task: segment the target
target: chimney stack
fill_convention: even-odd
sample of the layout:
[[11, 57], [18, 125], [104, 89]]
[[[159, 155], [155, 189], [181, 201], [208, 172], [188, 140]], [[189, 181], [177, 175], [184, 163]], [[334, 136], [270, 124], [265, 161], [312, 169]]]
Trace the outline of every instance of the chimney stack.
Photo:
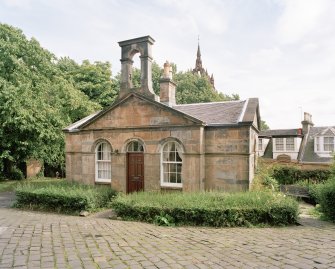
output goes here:
[[171, 107], [175, 105], [176, 105], [176, 101], [175, 94], [176, 85], [172, 80], [172, 68], [167, 60], [164, 64], [164, 69], [162, 78], [160, 80], [160, 102]]
[[306, 112], [304, 112], [304, 120], [300, 123], [302, 123], [302, 128], [304, 136], [305, 135], [307, 135], [309, 131], [311, 126], [315, 126], [314, 125], [312, 121], [312, 115]]

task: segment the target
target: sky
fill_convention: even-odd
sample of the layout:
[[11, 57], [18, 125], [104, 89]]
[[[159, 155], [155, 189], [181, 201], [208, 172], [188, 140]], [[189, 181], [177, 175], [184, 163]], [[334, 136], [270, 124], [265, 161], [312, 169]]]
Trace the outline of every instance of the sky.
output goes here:
[[203, 66], [214, 75], [217, 90], [226, 94], [238, 93], [241, 99], [259, 97], [261, 118], [273, 129], [300, 128], [303, 112], [312, 114], [315, 126], [335, 126], [335, 0], [154, 0], [47, 0], [0, 0], [0, 23], [5, 23], [21, 29], [28, 38], [34, 37], [45, 48], [59, 57], [67, 56], [80, 63], [84, 60], [111, 62], [113, 76], [120, 71], [121, 50], [117, 42], [138, 37], [149, 35], [155, 39], [153, 50], [153, 58], [161, 67], [166, 60], [176, 63], [179, 72], [194, 68], [199, 35]]

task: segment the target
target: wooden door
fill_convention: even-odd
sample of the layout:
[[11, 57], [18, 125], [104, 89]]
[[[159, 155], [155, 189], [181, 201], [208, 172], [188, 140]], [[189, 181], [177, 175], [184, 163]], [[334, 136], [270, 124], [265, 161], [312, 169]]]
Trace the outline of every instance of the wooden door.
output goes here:
[[127, 193], [130, 193], [136, 191], [140, 191], [144, 190], [144, 154], [142, 153], [128, 153], [127, 156], [127, 165], [128, 169], [127, 182]]

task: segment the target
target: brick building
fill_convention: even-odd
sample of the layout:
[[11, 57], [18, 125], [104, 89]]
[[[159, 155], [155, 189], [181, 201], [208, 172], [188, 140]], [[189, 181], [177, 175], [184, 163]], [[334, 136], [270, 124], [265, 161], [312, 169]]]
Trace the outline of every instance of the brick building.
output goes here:
[[[64, 129], [66, 137], [66, 175], [68, 179], [89, 184], [109, 184], [118, 191], [129, 192], [143, 190], [180, 189], [187, 191], [218, 189], [230, 191], [247, 190], [253, 178], [256, 161], [256, 151], [260, 120], [258, 98], [236, 101], [177, 105], [175, 99], [175, 85], [172, 79], [172, 72], [168, 62], [164, 66], [164, 72], [160, 82], [160, 96], [155, 95], [152, 88], [151, 70], [152, 56], [151, 50], [154, 40], [149, 36], [142, 37], [119, 42], [121, 49], [121, 89], [117, 100], [109, 107], [85, 118]], [[133, 58], [136, 53], [140, 53], [141, 65], [141, 88], [133, 88], [131, 80]]]

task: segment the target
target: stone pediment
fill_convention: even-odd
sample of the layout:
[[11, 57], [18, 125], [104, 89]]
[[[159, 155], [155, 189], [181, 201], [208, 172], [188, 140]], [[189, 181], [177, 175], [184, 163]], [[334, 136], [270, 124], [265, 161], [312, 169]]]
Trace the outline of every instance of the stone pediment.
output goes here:
[[77, 126], [77, 130], [87, 130], [117, 128], [140, 128], [155, 127], [174, 126], [197, 125], [203, 125], [203, 122], [190, 116], [153, 100], [151, 100], [139, 94], [131, 93], [110, 107], [102, 111], [79, 126]]

